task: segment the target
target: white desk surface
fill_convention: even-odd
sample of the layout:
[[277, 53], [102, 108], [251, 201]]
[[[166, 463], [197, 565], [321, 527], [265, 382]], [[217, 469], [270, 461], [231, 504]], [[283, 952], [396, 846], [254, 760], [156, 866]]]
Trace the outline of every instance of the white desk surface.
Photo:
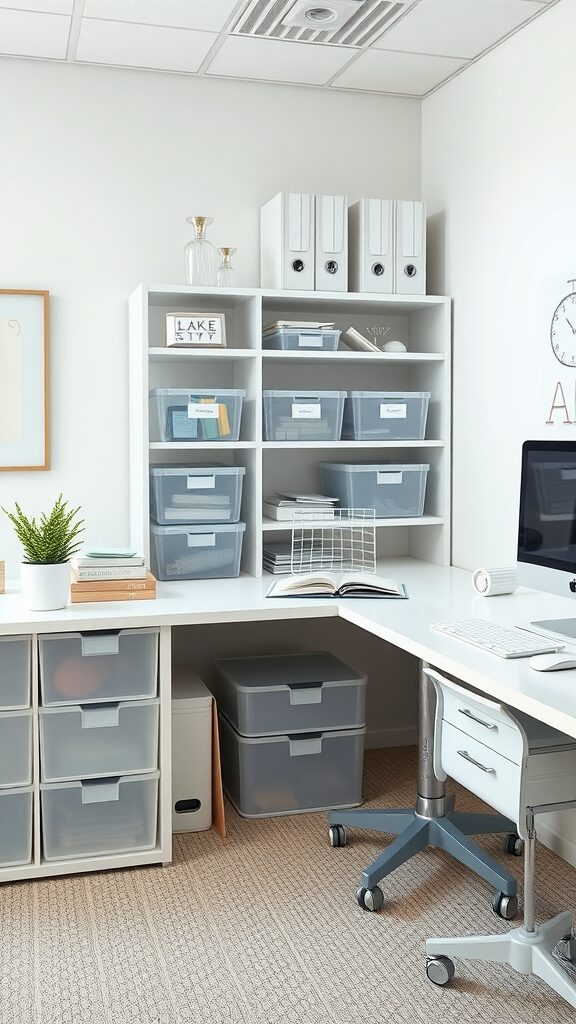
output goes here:
[[312, 599], [308, 598], [272, 599], [265, 597], [272, 581], [271, 577], [172, 583], [159, 583], [156, 600], [72, 605], [61, 611], [38, 613], [25, 610], [19, 593], [13, 587], [0, 597], [0, 635], [137, 627], [338, 616], [458, 678], [486, 694], [523, 711], [576, 738], [576, 670], [540, 673], [529, 668], [527, 659], [507, 661], [429, 630], [430, 623], [477, 617], [504, 624], [527, 625], [534, 619], [576, 617], [576, 601], [525, 589], [509, 596], [482, 598], [472, 591], [470, 572], [411, 559], [387, 559], [378, 571], [406, 584], [409, 600]]

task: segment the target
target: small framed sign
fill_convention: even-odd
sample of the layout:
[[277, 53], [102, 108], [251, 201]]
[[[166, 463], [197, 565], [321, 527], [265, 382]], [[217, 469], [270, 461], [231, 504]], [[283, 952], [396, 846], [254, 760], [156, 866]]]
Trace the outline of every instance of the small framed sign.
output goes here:
[[225, 315], [221, 313], [214, 313], [179, 312], [166, 314], [166, 346], [222, 348], [226, 346]]

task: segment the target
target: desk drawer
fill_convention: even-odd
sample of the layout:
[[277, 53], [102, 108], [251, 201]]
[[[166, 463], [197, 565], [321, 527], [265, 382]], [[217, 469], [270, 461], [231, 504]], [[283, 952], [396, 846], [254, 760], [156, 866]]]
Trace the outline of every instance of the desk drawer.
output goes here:
[[158, 629], [145, 629], [42, 635], [39, 641], [40, 679], [43, 706], [97, 703], [148, 698], [156, 696], [158, 663]]
[[499, 715], [497, 710], [486, 709], [481, 703], [475, 704], [473, 693], [463, 699], [445, 688], [443, 700], [443, 720], [453, 726], [461, 732], [500, 754], [517, 765], [521, 764], [523, 753], [523, 746], [520, 734], [507, 720], [503, 715]]
[[29, 786], [32, 781], [32, 710], [27, 710], [7, 712], [0, 712], [0, 788], [10, 788], [18, 786]]
[[496, 752], [445, 721], [442, 727], [442, 736], [441, 759], [444, 770], [450, 777], [464, 786], [498, 811], [516, 822], [519, 808], [521, 768]]
[[0, 710], [25, 708], [30, 706], [31, 648], [31, 636], [0, 637]]

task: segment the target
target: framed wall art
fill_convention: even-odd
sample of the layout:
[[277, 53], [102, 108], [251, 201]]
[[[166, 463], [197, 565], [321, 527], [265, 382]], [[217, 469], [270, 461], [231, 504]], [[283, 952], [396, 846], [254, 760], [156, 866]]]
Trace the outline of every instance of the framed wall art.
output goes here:
[[226, 347], [225, 315], [221, 313], [200, 313], [184, 312], [166, 314], [166, 346], [192, 347], [208, 347], [221, 348]]
[[45, 291], [0, 289], [0, 471], [45, 470], [49, 468], [49, 394], [48, 387], [49, 315], [49, 293]]

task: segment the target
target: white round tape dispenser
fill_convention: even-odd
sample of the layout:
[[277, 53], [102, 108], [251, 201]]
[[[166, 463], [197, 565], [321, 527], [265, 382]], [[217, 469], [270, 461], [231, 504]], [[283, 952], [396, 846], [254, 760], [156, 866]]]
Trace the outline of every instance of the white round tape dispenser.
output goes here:
[[509, 594], [513, 593], [518, 587], [517, 573], [515, 567], [506, 567], [504, 568], [496, 568], [490, 569], [480, 568], [474, 571], [472, 578], [472, 584], [475, 591], [479, 594], [485, 597]]

